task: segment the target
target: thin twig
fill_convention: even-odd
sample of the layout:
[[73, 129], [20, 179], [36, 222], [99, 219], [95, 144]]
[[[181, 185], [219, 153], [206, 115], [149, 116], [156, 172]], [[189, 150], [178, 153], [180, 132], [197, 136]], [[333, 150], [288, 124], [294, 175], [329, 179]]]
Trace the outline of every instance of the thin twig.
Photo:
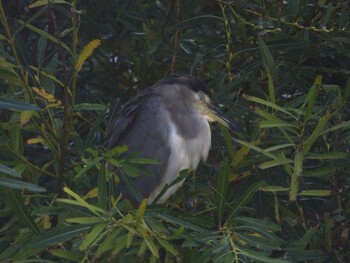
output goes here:
[[174, 38], [174, 48], [172, 60], [170, 69], [170, 73], [173, 74], [175, 70], [175, 66], [176, 62], [177, 53], [179, 42], [180, 29], [179, 26], [180, 21], [179, 17], [180, 13], [180, 1], [178, 0], [176, 0], [176, 24], [177, 26]]

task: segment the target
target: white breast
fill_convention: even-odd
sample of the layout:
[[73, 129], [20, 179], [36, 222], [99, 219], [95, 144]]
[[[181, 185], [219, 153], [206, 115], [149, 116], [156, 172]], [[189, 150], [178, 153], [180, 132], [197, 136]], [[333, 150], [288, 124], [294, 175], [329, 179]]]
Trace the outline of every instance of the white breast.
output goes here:
[[[209, 124], [207, 120], [204, 117], [200, 116], [198, 121], [199, 122], [193, 125], [200, 125], [201, 128], [199, 133], [194, 139], [186, 139], [179, 134], [175, 125], [170, 122], [169, 144], [170, 145], [171, 153], [168, 161], [168, 165], [162, 181], [148, 197], [148, 203], [152, 203], [165, 186], [171, 184], [176, 178], [181, 170], [186, 169], [196, 170], [201, 158], [204, 162], [207, 158], [211, 144], [211, 134]], [[157, 203], [163, 203], [183, 184], [184, 180], [169, 188], [159, 199]]]

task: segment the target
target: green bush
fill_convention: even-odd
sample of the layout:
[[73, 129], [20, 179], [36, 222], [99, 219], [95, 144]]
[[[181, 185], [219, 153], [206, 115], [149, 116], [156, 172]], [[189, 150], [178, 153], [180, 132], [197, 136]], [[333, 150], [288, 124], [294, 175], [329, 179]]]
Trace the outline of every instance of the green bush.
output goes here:
[[[350, 58], [349, 1], [198, 1], [83, 1], [39, 0], [35, 1], [0, 1], [0, 60], [0, 261], [74, 262], [79, 261], [106, 262], [346, 262], [350, 260], [348, 235], [350, 206], [349, 191], [349, 132]], [[165, 205], [147, 205], [144, 201], [136, 209], [113, 193], [117, 176], [104, 165], [108, 160], [130, 175], [138, 170], [145, 160], [136, 158], [123, 159], [121, 153], [127, 149], [121, 147], [108, 151], [101, 147], [106, 128], [123, 103], [136, 94], [137, 90], [173, 72], [195, 75], [204, 80], [213, 91], [215, 102], [223, 106], [223, 110], [244, 129], [245, 133], [231, 134], [223, 127], [213, 127], [213, 145], [208, 162], [197, 169], [196, 173], [184, 171], [181, 175], [187, 182]]]

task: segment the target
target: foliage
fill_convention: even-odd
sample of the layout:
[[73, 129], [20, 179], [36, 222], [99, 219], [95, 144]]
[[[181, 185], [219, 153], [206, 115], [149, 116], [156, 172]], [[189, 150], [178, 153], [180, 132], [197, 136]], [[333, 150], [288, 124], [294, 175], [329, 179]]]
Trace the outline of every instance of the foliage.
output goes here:
[[[348, 238], [350, 210], [349, 188], [349, 145], [350, 45], [349, 36], [350, 12], [348, 1], [313, 1], [307, 0], [285, 1], [179, 1], [87, 1], [39, 0], [35, 1], [0, 1], [0, 62], [0, 261], [40, 261], [190, 262], [348, 262], [350, 247]], [[105, 129], [122, 104], [139, 89], [174, 71], [199, 76], [213, 89], [214, 101], [223, 105], [223, 110], [243, 128], [244, 132], [231, 134], [223, 127], [213, 129], [213, 146], [208, 162], [200, 166], [195, 174], [185, 172], [180, 176], [187, 177], [185, 185], [164, 205], [146, 205], [146, 200], [135, 208], [114, 193], [117, 176], [104, 165], [107, 160], [130, 176], [137, 176], [144, 163], [153, 162], [134, 156], [125, 160], [120, 156], [128, 148], [120, 147], [107, 151], [100, 147]]]

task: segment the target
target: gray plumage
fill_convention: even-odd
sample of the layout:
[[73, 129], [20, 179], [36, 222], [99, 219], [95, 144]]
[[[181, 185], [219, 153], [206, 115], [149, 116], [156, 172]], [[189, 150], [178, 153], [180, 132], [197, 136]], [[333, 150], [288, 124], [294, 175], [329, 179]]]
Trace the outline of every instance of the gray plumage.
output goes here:
[[[151, 172], [153, 176], [143, 174], [130, 180], [141, 195], [148, 198], [148, 202], [152, 203], [166, 184], [171, 184], [182, 169], [196, 169], [200, 160], [206, 160], [211, 144], [211, 136], [209, 122], [217, 115], [212, 115], [206, 106], [210, 101], [210, 93], [205, 84], [195, 77], [174, 75], [157, 82], [152, 86], [142, 91], [134, 98], [125, 104], [117, 117], [113, 121], [106, 137], [105, 147], [110, 149], [120, 145], [128, 145], [128, 151], [126, 156], [136, 153], [138, 157], [150, 158], [157, 161], [161, 164], [146, 164], [144, 169]], [[122, 179], [116, 190], [125, 197], [135, 203], [135, 197], [130, 194], [125, 183]], [[180, 182], [168, 189], [158, 201], [160, 203], [165, 202], [184, 182]], [[219, 121], [226, 123], [226, 119], [221, 118]]]

